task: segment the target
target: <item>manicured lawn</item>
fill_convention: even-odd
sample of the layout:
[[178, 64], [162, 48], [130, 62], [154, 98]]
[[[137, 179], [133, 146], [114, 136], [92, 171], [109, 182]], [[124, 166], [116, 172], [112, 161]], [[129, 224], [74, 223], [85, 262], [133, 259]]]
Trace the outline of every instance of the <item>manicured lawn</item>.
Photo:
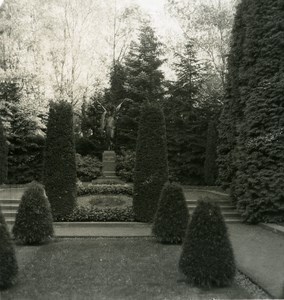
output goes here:
[[20, 272], [18, 284], [11, 289], [4, 292], [0, 295], [1, 300], [8, 299], [130, 299], [235, 299], [251, 298], [246, 291], [236, 284], [229, 288], [219, 288], [206, 291], [191, 287], [184, 281], [184, 277], [178, 271], [177, 264], [180, 253], [180, 246], [160, 245], [150, 238], [116, 238], [112, 239], [102, 238], [95, 239], [60, 239], [50, 244], [39, 247], [33, 247], [17, 246], [17, 254], [20, 265]]

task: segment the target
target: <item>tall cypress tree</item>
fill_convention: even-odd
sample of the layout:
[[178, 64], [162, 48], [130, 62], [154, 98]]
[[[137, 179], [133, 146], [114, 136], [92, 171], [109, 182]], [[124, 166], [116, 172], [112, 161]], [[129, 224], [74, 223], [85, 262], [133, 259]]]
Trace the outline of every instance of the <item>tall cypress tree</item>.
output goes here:
[[165, 183], [168, 179], [168, 171], [167, 156], [166, 137], [165, 122], [163, 112], [157, 104], [146, 103], [142, 106], [136, 152], [136, 162], [134, 174], [134, 189], [133, 206], [137, 221], [150, 222], [152, 221], [156, 211], [161, 191]]
[[3, 125], [1, 119], [0, 120], [0, 184], [6, 183], [5, 182], [7, 178], [8, 164], [7, 160], [8, 150], [6, 138]]
[[160, 57], [162, 53], [161, 50], [161, 45], [156, 36], [154, 31], [148, 23], [144, 23], [140, 30], [139, 38], [137, 42], [132, 42], [130, 46], [130, 50], [128, 55], [125, 60], [125, 80], [124, 87], [126, 92], [125, 97], [133, 100], [126, 103], [121, 107], [117, 124], [118, 132], [117, 141], [120, 146], [124, 146], [128, 149], [135, 149], [141, 104], [146, 100], [153, 101], [151, 100], [160, 101], [163, 95], [163, 84], [164, 76], [160, 68], [164, 61]]
[[54, 218], [59, 218], [72, 212], [76, 202], [76, 170], [75, 151], [73, 125], [73, 112], [71, 104], [64, 101], [50, 104], [49, 117], [47, 127], [47, 131], [45, 151], [44, 174], [44, 182], [46, 191], [51, 207]]

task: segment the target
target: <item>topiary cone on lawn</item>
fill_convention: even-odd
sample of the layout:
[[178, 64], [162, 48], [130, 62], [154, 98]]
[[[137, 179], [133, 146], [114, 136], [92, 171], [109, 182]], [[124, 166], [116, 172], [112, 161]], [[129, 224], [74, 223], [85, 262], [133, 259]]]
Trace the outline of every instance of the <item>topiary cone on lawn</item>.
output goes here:
[[22, 197], [16, 217], [15, 223], [13, 228], [13, 232], [15, 239], [20, 241], [25, 244], [39, 244], [43, 242], [52, 237], [53, 233], [53, 227], [51, 209], [46, 195], [43, 186], [35, 182], [34, 181], [24, 193]]
[[0, 207], [0, 290], [8, 288], [14, 284], [18, 273], [18, 266], [15, 253], [15, 250], [9, 233], [7, 227], [5, 220]]
[[215, 204], [210, 203], [208, 198], [203, 201], [199, 201], [197, 206], [192, 216], [191, 222], [189, 223], [183, 245], [179, 265], [180, 270], [184, 273], [191, 284], [201, 287], [210, 287], [215, 286], [219, 287], [226, 286], [232, 283], [236, 270], [232, 247], [229, 239], [225, 223], [219, 207]]
[[157, 240], [163, 243], [172, 243], [174, 244], [181, 243], [185, 235], [187, 225], [189, 218], [189, 214], [188, 209], [186, 204], [186, 200], [183, 192], [182, 187], [174, 183], [166, 183], [163, 188], [158, 205], [158, 209], [157, 209], [152, 230], [153, 235], [157, 238]]

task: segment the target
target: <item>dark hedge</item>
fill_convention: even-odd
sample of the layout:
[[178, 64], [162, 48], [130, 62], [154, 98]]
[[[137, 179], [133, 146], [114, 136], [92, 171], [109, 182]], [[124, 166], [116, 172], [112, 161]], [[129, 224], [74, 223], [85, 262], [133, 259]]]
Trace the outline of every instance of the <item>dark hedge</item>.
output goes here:
[[1, 119], [0, 120], [0, 184], [1, 184], [5, 183], [7, 179], [8, 165], [8, 147], [7, 143], [4, 128]]

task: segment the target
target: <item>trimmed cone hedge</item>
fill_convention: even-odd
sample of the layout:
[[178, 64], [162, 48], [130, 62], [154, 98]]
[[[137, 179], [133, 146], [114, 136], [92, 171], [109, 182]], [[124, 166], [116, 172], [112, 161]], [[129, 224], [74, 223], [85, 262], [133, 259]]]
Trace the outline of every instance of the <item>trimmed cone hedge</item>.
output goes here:
[[236, 269], [232, 247], [229, 239], [226, 226], [222, 215], [219, 206], [212, 204], [212, 200], [206, 198], [205, 201], [199, 201], [197, 206], [192, 216], [192, 220], [189, 224], [183, 245], [179, 265], [181, 272], [185, 274], [190, 284], [200, 287], [204, 287], [208, 288], [213, 286], [220, 287], [226, 286], [232, 283]]
[[0, 207], [0, 290], [6, 289], [14, 284], [18, 273], [18, 266], [15, 253], [15, 250], [9, 233], [7, 227], [4, 217]]
[[13, 232], [15, 239], [25, 244], [39, 244], [49, 239], [53, 235], [53, 231], [52, 216], [49, 202], [45, 194], [44, 188], [40, 184], [33, 182], [29, 187], [24, 193], [22, 197], [16, 217], [15, 223], [13, 228]]
[[135, 215], [137, 221], [148, 222], [152, 222], [154, 217], [162, 188], [165, 183], [168, 179], [168, 166], [167, 157], [166, 134], [164, 115], [160, 107], [156, 104], [147, 103], [142, 106], [138, 135], [136, 153], [136, 162], [134, 174], [134, 189], [133, 206]]
[[47, 132], [45, 152], [44, 173], [44, 182], [47, 195], [51, 206], [53, 217], [63, 217], [72, 213], [76, 203], [76, 165], [75, 150], [73, 126], [73, 112], [71, 104], [63, 101], [56, 103], [51, 103], [50, 107], [49, 116], [47, 127]]
[[157, 238], [157, 240], [163, 243], [172, 243], [174, 244], [181, 243], [185, 235], [187, 225], [189, 218], [189, 214], [188, 209], [186, 204], [186, 200], [181, 186], [173, 183], [166, 183], [163, 188], [160, 198], [157, 211], [154, 220], [152, 231], [153, 235]]

